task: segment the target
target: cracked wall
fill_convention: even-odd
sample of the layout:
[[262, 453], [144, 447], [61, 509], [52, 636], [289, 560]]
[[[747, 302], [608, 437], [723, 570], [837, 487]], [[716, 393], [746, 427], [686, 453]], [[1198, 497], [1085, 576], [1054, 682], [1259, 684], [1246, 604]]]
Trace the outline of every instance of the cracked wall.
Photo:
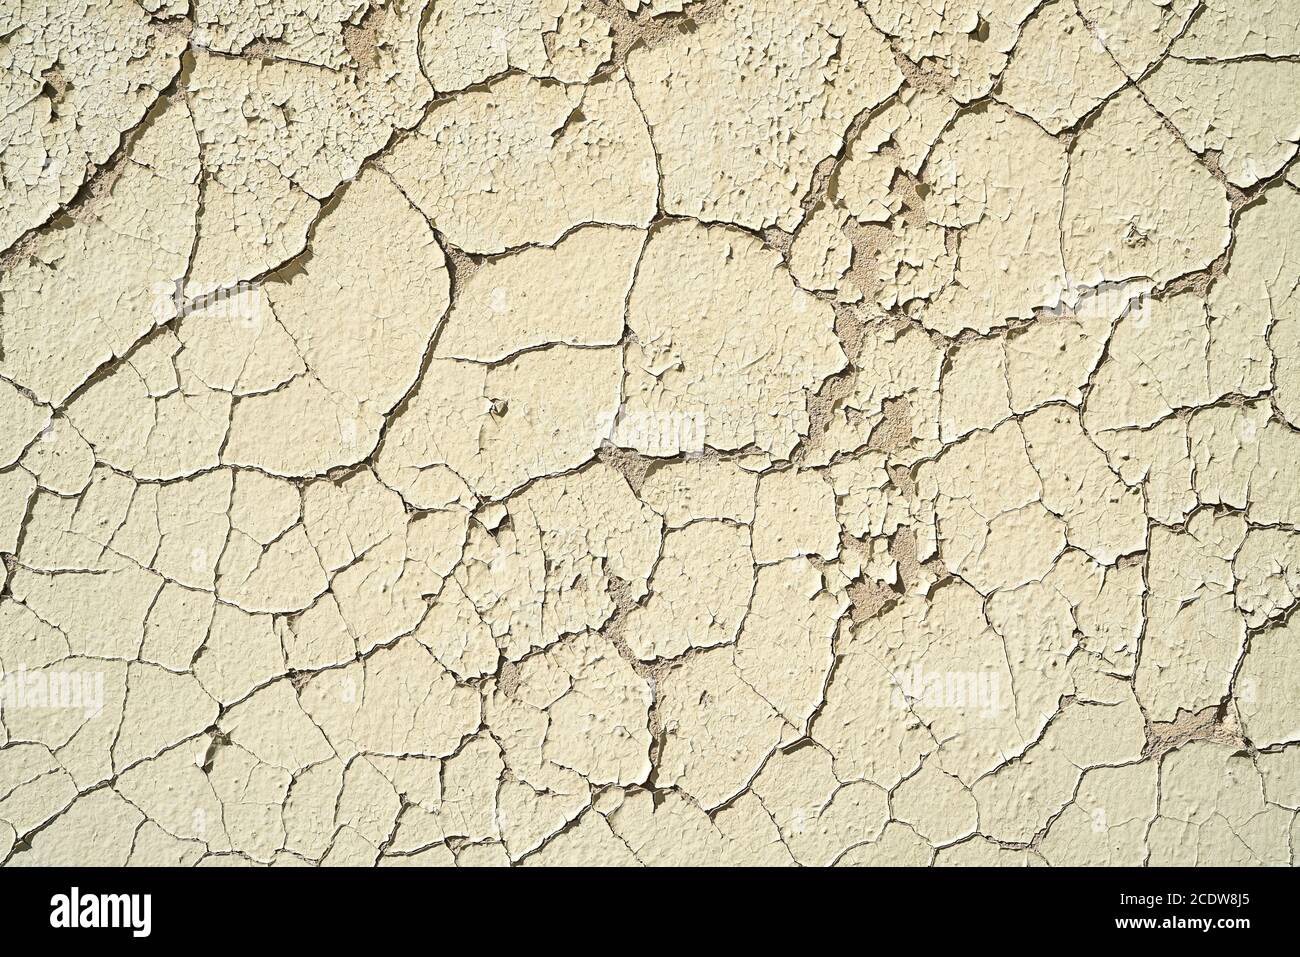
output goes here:
[[0, 858], [6, 865], [641, 865], [1292, 864], [1300, 831], [1300, 240], [1300, 5], [1293, 0], [386, 0], [12, 0], [0, 15]]

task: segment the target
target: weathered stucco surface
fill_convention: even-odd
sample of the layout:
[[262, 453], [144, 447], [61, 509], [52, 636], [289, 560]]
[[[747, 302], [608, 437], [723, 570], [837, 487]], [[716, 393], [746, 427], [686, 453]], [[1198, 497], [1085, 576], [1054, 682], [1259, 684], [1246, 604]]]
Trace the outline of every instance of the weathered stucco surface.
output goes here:
[[13, 0], [0, 16], [0, 860], [9, 865], [1293, 864], [1300, 840], [1300, 5], [1291, 0], [147, 0]]

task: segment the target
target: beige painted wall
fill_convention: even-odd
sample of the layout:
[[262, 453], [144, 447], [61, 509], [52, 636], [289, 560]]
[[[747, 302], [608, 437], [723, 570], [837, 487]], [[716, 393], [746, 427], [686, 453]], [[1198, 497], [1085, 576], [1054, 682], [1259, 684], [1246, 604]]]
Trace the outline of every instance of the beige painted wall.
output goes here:
[[1300, 166], [1300, 22], [1295, 3], [1210, 0], [432, 0], [110, 0], [93, 16], [73, 0], [15, 0], [0, 25], [0, 859], [7, 863], [688, 864], [1288, 864], [1300, 842], [1300, 532]]

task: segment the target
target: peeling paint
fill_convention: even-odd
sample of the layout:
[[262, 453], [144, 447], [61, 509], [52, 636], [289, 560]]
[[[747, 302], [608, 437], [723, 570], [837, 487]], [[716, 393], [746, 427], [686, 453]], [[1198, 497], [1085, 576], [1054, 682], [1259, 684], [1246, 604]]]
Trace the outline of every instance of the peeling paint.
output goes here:
[[737, 866], [1291, 865], [1300, 835], [1300, 493], [1299, 19], [1293, 2], [1145, 0], [333, 0], [168, 2], [23, 0], [0, 15], [0, 794], [0, 861], [6, 865]]

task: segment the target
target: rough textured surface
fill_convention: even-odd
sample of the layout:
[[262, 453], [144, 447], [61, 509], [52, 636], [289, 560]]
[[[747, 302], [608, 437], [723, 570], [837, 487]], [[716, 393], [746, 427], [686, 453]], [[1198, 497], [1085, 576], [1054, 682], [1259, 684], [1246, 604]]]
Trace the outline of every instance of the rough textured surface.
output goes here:
[[7, 865], [1294, 865], [1300, 830], [1300, 423], [1300, 15], [1288, 0], [192, 0], [17, 0], [0, 13], [0, 861]]

